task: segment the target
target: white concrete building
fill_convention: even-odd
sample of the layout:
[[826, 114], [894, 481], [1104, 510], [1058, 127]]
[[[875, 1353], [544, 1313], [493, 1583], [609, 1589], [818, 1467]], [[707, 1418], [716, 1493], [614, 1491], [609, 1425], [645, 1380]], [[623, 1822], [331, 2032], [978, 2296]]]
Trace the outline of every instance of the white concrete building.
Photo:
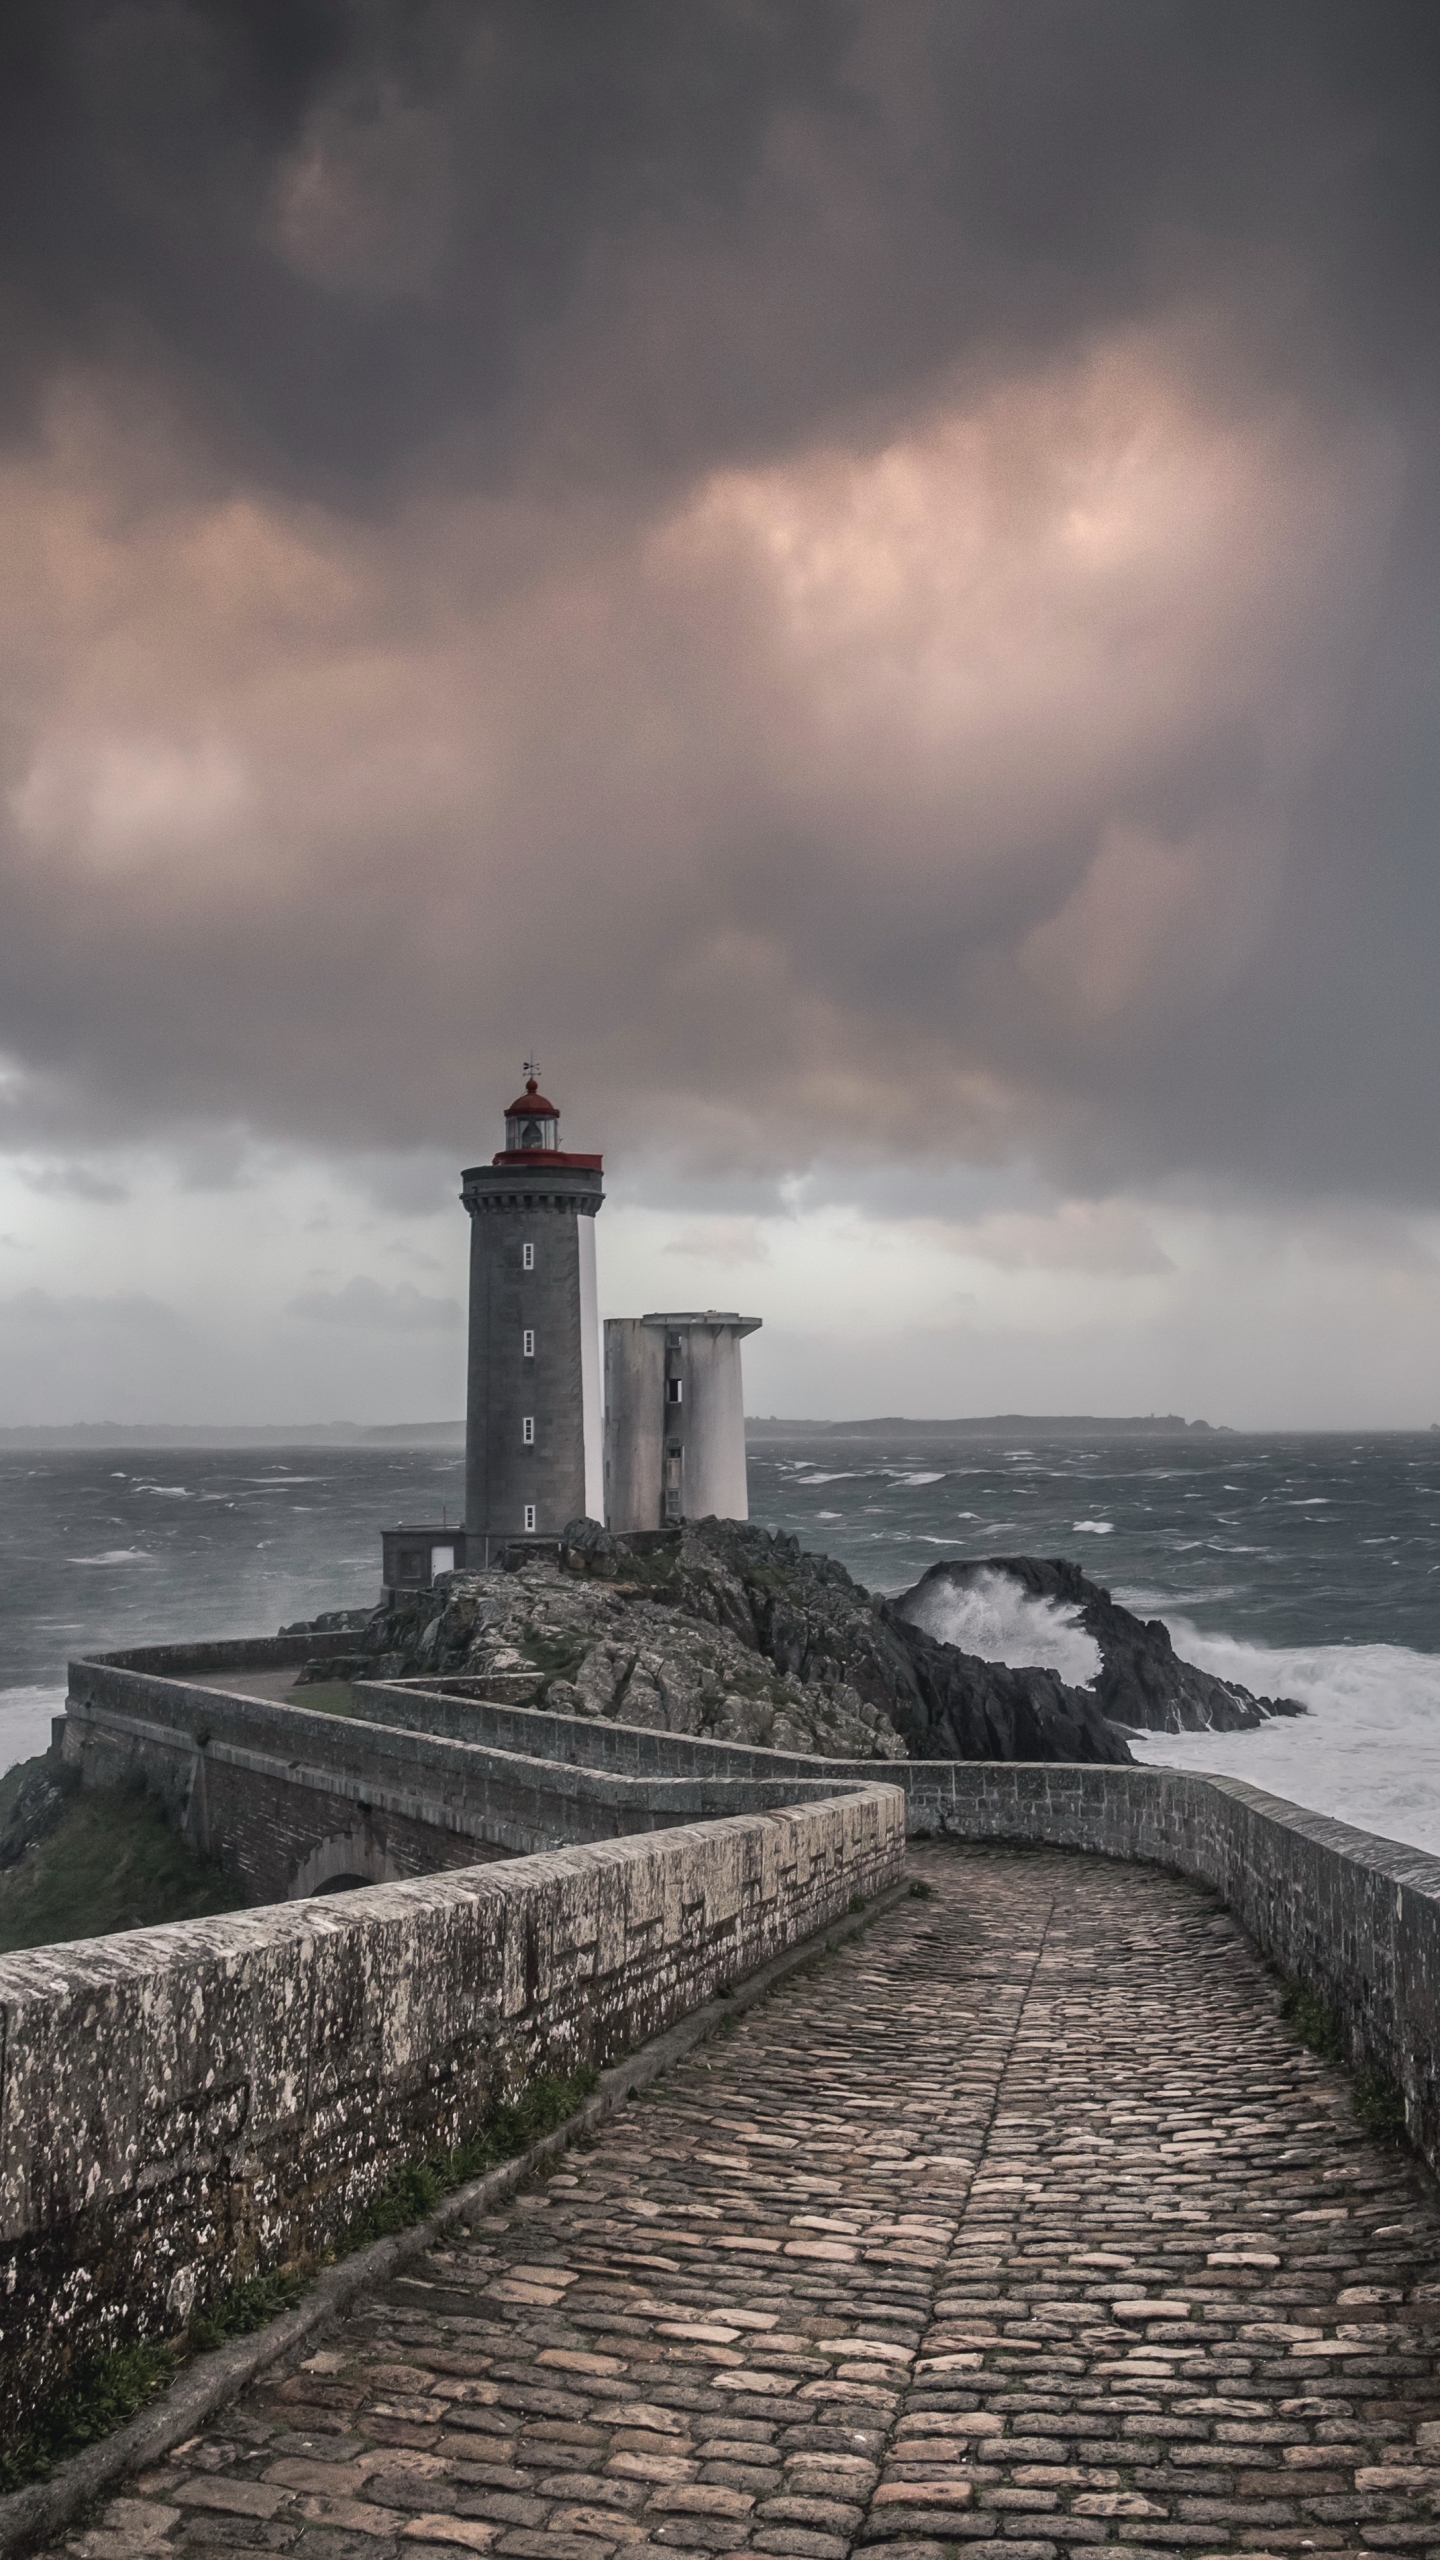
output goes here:
[[710, 1515], [743, 1520], [749, 1516], [740, 1340], [759, 1328], [761, 1319], [710, 1309], [607, 1320], [605, 1327], [605, 1524], [615, 1531], [656, 1528]]

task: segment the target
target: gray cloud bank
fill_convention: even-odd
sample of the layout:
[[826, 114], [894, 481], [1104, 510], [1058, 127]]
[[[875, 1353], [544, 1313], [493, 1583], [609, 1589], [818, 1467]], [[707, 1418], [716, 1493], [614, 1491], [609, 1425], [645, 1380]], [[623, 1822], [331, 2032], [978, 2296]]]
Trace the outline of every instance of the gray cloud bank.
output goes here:
[[1433, 985], [1437, 937], [1437, 21], [1423, 6], [1002, 0], [385, 5], [93, 5], [9, 10], [0, 73], [5, 400], [1, 457], [0, 1104], [12, 1141], [75, 1149], [207, 1125], [351, 1151], [476, 1150], [529, 1042], [587, 1135], [697, 1171], [770, 1177], [820, 1158], [1028, 1160], [1080, 1190], [1165, 1182], [1440, 1199]]

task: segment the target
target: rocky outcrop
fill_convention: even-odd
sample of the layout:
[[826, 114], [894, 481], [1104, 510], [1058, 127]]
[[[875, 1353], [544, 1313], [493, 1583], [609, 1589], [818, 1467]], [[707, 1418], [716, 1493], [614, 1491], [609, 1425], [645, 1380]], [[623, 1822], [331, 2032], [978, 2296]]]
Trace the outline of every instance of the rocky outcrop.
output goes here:
[[550, 1556], [516, 1551], [512, 1569], [449, 1575], [439, 1588], [380, 1609], [342, 1651], [316, 1648], [314, 1678], [462, 1675], [515, 1702], [544, 1704], [557, 1711], [843, 1759], [930, 1758], [1128, 1760], [1128, 1749], [1092, 1699], [1044, 1669], [1009, 1670], [938, 1643], [827, 1557], [803, 1554], [796, 1540], [745, 1524], [709, 1520], [629, 1539], [577, 1521]]
[[[904, 1743], [885, 1713], [883, 1680], [856, 1679], [833, 1647], [823, 1657], [805, 1642], [799, 1618], [784, 1628], [788, 1641], [774, 1653], [757, 1638], [755, 1613], [726, 1536], [707, 1538], [707, 1525], [661, 1536], [620, 1539], [582, 1521], [550, 1555], [516, 1549], [511, 1568], [452, 1574], [436, 1590], [401, 1599], [371, 1617], [355, 1650], [319, 1653], [313, 1667], [315, 1677], [465, 1675], [507, 1700], [675, 1732], [849, 1759], [904, 1757]], [[762, 1605], [781, 1610], [785, 1577], [772, 1560]]]
[[1084, 1629], [1101, 1651], [1101, 1669], [1087, 1693], [1111, 1723], [1132, 1731], [1227, 1731], [1253, 1728], [1273, 1716], [1305, 1713], [1299, 1702], [1254, 1695], [1239, 1683], [1223, 1681], [1178, 1657], [1168, 1631], [1160, 1620], [1140, 1620], [1068, 1561], [1020, 1557], [938, 1563], [893, 1605], [899, 1616], [932, 1626], [943, 1613], [935, 1604], [948, 1592], [964, 1590], [986, 1576], [1005, 1575], [1032, 1599], [1063, 1607], [1073, 1624]]
[[19, 1863], [26, 1853], [55, 1830], [80, 1784], [79, 1772], [68, 1767], [53, 1749], [7, 1773], [4, 1805], [0, 1812], [0, 1873]]
[[1043, 1667], [1014, 1668], [972, 1655], [934, 1638], [902, 1617], [889, 1603], [880, 1602], [876, 1609], [906, 1651], [915, 1687], [916, 1711], [903, 1727], [910, 1757], [920, 1759], [975, 1759], [1128, 1763], [1132, 1757], [1123, 1736], [1109, 1721], [1091, 1694], [1065, 1684], [1053, 1670]]

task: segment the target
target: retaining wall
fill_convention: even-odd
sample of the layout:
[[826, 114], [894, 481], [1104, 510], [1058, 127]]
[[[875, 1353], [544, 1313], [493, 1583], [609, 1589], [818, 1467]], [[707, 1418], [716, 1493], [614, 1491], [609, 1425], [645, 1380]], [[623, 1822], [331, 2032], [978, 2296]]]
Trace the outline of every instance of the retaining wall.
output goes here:
[[0, 1958], [0, 2430], [60, 2383], [73, 2362], [127, 2337], [171, 2329], [237, 2277], [331, 2246], [397, 2165], [454, 2148], [533, 2075], [610, 2062], [742, 1976], [898, 1879], [904, 1856], [903, 1801], [896, 1790], [877, 1784], [828, 1800], [251, 1913], [162, 1927]]

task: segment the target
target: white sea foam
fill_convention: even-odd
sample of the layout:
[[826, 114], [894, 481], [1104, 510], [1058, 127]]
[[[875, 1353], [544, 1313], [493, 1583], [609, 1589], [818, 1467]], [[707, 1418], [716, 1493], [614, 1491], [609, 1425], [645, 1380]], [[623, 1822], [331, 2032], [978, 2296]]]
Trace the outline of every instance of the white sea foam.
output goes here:
[[905, 1613], [927, 1633], [968, 1653], [1017, 1668], [1049, 1667], [1072, 1686], [1088, 1686], [1101, 1668], [1101, 1654], [1093, 1638], [1079, 1625], [1078, 1607], [1030, 1595], [1013, 1577], [987, 1568], [963, 1586], [939, 1581], [928, 1587]]
[[92, 1555], [68, 1557], [66, 1561], [74, 1565], [97, 1566], [113, 1566], [151, 1560], [149, 1551], [136, 1549], [105, 1550]]
[[1096, 1519], [1083, 1519], [1072, 1523], [1075, 1533], [1087, 1533], [1095, 1535], [1107, 1535], [1113, 1533], [1114, 1523], [1108, 1520]]
[[1187, 1660], [1258, 1693], [1298, 1698], [1310, 1711], [1304, 1718], [1283, 1718], [1246, 1733], [1151, 1735], [1130, 1742], [1136, 1757], [1150, 1763], [1240, 1777], [1279, 1796], [1414, 1847], [1440, 1853], [1440, 1656], [1382, 1643], [1279, 1648], [1202, 1634], [1180, 1616], [1166, 1616], [1176, 1649]]
[[19, 1761], [39, 1755], [48, 1749], [51, 1739], [51, 1719], [63, 1710], [66, 1692], [62, 1687], [25, 1686], [0, 1689], [0, 1775]]

